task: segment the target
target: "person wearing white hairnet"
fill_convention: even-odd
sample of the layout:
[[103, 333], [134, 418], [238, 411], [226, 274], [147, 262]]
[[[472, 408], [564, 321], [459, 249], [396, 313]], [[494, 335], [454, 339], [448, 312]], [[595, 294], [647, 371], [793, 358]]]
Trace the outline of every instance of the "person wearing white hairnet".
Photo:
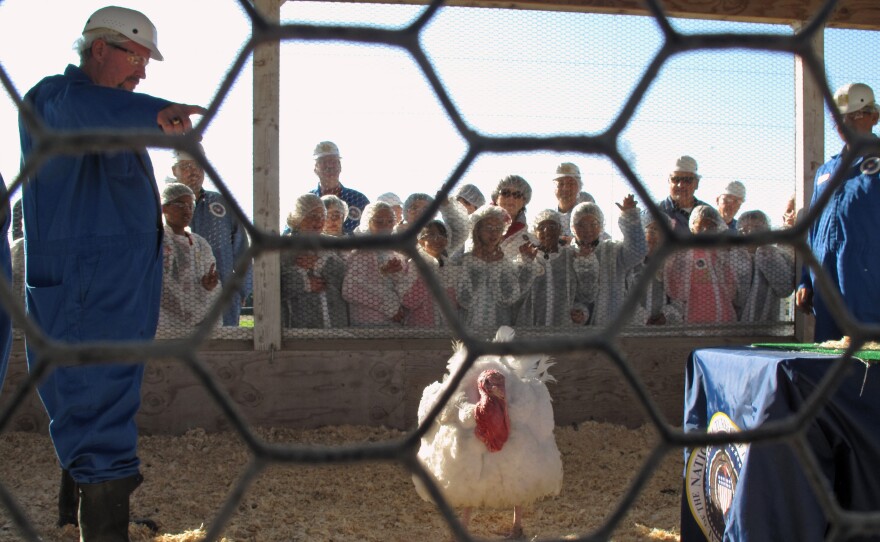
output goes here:
[[[286, 328], [314, 328], [325, 329], [345, 327], [349, 325], [348, 305], [342, 296], [342, 286], [346, 270], [345, 262], [333, 251], [308, 251], [285, 251], [281, 258], [281, 294], [282, 326]], [[310, 235], [322, 235], [327, 212], [323, 199], [312, 193], [306, 193], [297, 198], [294, 209], [287, 218], [287, 224], [290, 229], [289, 236]]]
[[323, 234], [334, 237], [342, 237], [346, 235], [343, 227], [345, 219], [348, 215], [348, 205], [342, 200], [336, 196], [332, 195], [321, 196], [321, 199], [327, 212], [326, 220], [324, 225]]
[[514, 259], [518, 257], [521, 248], [530, 242], [527, 230], [528, 223], [526, 213], [526, 207], [532, 198], [532, 189], [529, 183], [522, 177], [518, 175], [509, 175], [499, 180], [491, 195], [491, 204], [503, 208], [508, 214], [511, 220], [503, 236], [501, 247], [507, 258]]
[[737, 229], [737, 221], [735, 217], [745, 200], [746, 194], [746, 189], [743, 183], [735, 180], [728, 183], [716, 199], [716, 208], [731, 231], [736, 233]]
[[392, 206], [398, 223], [399, 224], [404, 221], [403, 210], [403, 203], [399, 196], [392, 192], [386, 192], [377, 197], [377, 201], [387, 203]]
[[[50, 339], [68, 343], [148, 341], [155, 337], [162, 288], [162, 226], [160, 202], [152, 162], [143, 144], [115, 149], [45, 154], [37, 164], [32, 162], [46, 130], [72, 134], [117, 131], [132, 133], [182, 135], [192, 129], [191, 116], [207, 114], [207, 109], [134, 92], [152, 60], [161, 61], [155, 26], [142, 12], [110, 5], [91, 13], [76, 45], [80, 66], [68, 65], [63, 74], [45, 77], [28, 91], [23, 100], [41, 124], [36, 128], [27, 114], [19, 117], [22, 162], [35, 166], [23, 186], [23, 203], [28, 313]], [[136, 419], [145, 364], [129, 360], [118, 363], [82, 364], [52, 367], [40, 381], [38, 390], [49, 417], [49, 430], [62, 469], [67, 469], [79, 488], [78, 522], [82, 541], [128, 540], [129, 496], [142, 481], [139, 466]], [[28, 365], [33, 368], [42, 360], [33, 343], [28, 340]]]
[[[444, 223], [448, 229], [447, 236], [448, 246], [446, 250], [451, 253], [459, 250], [464, 244], [467, 238], [468, 214], [465, 208], [455, 200], [447, 199], [439, 205], [439, 217]], [[395, 228], [396, 232], [403, 231], [420, 218], [426, 208], [433, 203], [434, 198], [426, 193], [413, 193], [407, 197], [403, 205], [403, 219]]]
[[571, 213], [575, 206], [583, 201], [589, 201], [596, 202], [590, 193], [583, 192], [583, 182], [579, 167], [575, 164], [568, 162], [563, 162], [557, 166], [555, 175], [553, 179], [555, 183], [555, 196], [557, 200], [557, 211], [561, 214], [562, 230], [561, 236], [564, 242], [568, 243], [574, 238], [570, 225]]
[[479, 188], [472, 184], [466, 184], [459, 187], [455, 193], [455, 199], [465, 207], [468, 215], [472, 214], [477, 209], [486, 203], [485, 197], [479, 189]]
[[[813, 253], [824, 270], [829, 276], [835, 290], [842, 296], [844, 306], [855, 319], [863, 323], [880, 324], [880, 245], [876, 232], [880, 230], [880, 157], [873, 129], [877, 124], [880, 115], [873, 91], [869, 86], [861, 83], [846, 84], [835, 92], [834, 98], [844, 126], [837, 126], [838, 133], [846, 140], [847, 132], [853, 137], [866, 139], [874, 145], [848, 162], [845, 158], [846, 147], [817, 170], [811, 207], [829, 188], [831, 178], [839, 172], [843, 175], [844, 182], [834, 191], [819, 217], [811, 226], [808, 240]], [[799, 309], [816, 314], [815, 341], [838, 340], [845, 334], [832, 315], [827, 301], [829, 293], [823, 291], [816, 281], [815, 270], [805, 268], [796, 297]]]
[[[445, 292], [453, 306], [457, 305], [455, 298], [455, 285], [459, 266], [450, 264], [448, 253], [449, 237], [450, 231], [443, 220], [434, 218], [419, 232], [417, 250], [431, 270], [433, 276], [439, 283], [441, 290]], [[426, 277], [419, 273], [415, 263], [409, 260], [409, 272], [412, 276], [412, 285], [403, 292], [402, 301], [406, 314], [404, 325], [411, 327], [427, 327], [436, 328], [444, 325], [445, 319], [429, 288]]]
[[695, 197], [695, 192], [698, 188], [701, 176], [698, 172], [698, 166], [695, 159], [686, 155], [677, 158], [673, 167], [673, 171], [668, 175], [669, 196], [658, 203], [658, 207], [670, 217], [674, 231], [684, 234], [690, 233], [689, 220], [690, 214], [695, 207], [707, 204]]
[[[743, 307], [746, 292], [739, 286], [740, 282], [736, 272], [735, 253], [729, 249], [698, 247], [676, 253], [666, 261], [664, 272], [667, 293], [671, 300], [681, 303], [685, 308], [684, 323], [693, 324], [707, 324], [732, 323], [737, 321], [737, 307]], [[727, 232], [727, 226], [722, 217], [714, 207], [707, 205], [696, 206], [690, 216], [690, 231], [694, 234]]]
[[516, 326], [571, 326], [576, 323], [574, 311], [579, 310], [589, 316], [589, 307], [585, 304], [576, 304], [577, 299], [592, 301], [595, 296], [597, 281], [596, 268], [580, 268], [580, 273], [576, 272], [574, 261], [576, 253], [562, 242], [562, 214], [555, 210], [547, 209], [537, 214], [530, 227], [530, 233], [536, 237], [537, 243], [522, 251], [519, 260], [530, 274], [522, 275], [523, 300], [518, 304]]
[[605, 325], [615, 317], [624, 298], [626, 274], [644, 258], [647, 250], [637, 203], [633, 195], [629, 193], [618, 207], [621, 211], [618, 224], [624, 238], [621, 242], [602, 238], [604, 227], [604, 214], [595, 203], [580, 203], [573, 209], [571, 219], [571, 228], [575, 236], [574, 242], [570, 248], [577, 254], [574, 261], [575, 269], [579, 271], [582, 267], [595, 265], [598, 270], [598, 284], [589, 325]]
[[181, 183], [170, 183], [164, 187], [161, 198], [163, 214], [165, 219], [165, 234], [163, 240], [163, 272], [162, 295], [157, 333], [157, 338], [176, 338], [188, 336], [202, 323], [214, 302], [219, 298], [221, 283], [215, 260], [210, 244], [202, 237], [188, 230], [195, 206], [195, 195], [189, 187]]
[[[386, 249], [378, 250], [354, 249], [347, 258], [347, 268], [342, 290], [343, 297], [349, 304], [350, 325], [358, 327], [382, 327], [403, 325], [406, 310], [402, 305], [401, 294], [410, 287], [412, 279], [408, 272], [405, 256], [396, 251]], [[364, 210], [362, 219], [355, 233], [357, 235], [391, 235], [397, 221], [393, 209], [389, 204], [381, 202], [367, 204]]]
[[334, 195], [345, 201], [348, 206], [349, 212], [343, 227], [346, 234], [352, 234], [361, 222], [361, 215], [366, 205], [371, 202], [364, 194], [354, 189], [343, 186], [340, 181], [340, 175], [342, 170], [341, 157], [338, 146], [330, 141], [322, 141], [317, 144], [313, 152], [313, 157], [315, 161], [314, 172], [318, 178], [319, 182], [318, 186], [311, 192], [319, 196]]
[[[663, 266], [649, 278], [645, 293], [640, 299], [633, 316], [632, 321], [636, 326], [649, 325], [679, 325], [683, 320], [684, 308], [681, 302], [671, 300], [666, 293]], [[642, 212], [641, 218], [647, 249], [647, 253], [643, 261], [636, 265], [627, 273], [626, 282], [626, 295], [630, 294], [645, 273], [650, 260], [660, 246], [662, 238], [662, 231], [656, 219], [650, 213]], [[662, 220], [669, 220], [664, 214]]]
[[[245, 227], [239, 222], [222, 193], [204, 189], [205, 170], [195, 156], [184, 150], [177, 149], [173, 152], [174, 162], [171, 169], [176, 181], [187, 185], [196, 196], [196, 203], [190, 227], [191, 231], [206, 239], [212, 248], [222, 284], [230, 284], [235, 276], [235, 261], [250, 247]], [[241, 308], [251, 289], [252, 277], [252, 268], [249, 266], [244, 275], [244, 285], [238, 289], [237, 294], [223, 312], [222, 326], [239, 326]], [[204, 150], [199, 143], [198, 147], [204, 155]]]
[[[769, 245], [748, 245], [743, 253], [747, 256], [750, 274], [747, 290], [747, 297], [741, 313], [740, 322], [777, 322], [782, 320], [783, 301], [794, 292], [795, 280], [795, 263], [791, 253], [780, 247]], [[743, 212], [738, 221], [738, 234], [746, 235], [770, 231], [770, 220], [764, 212], [757, 210]]]
[[476, 330], [484, 336], [494, 335], [500, 325], [513, 325], [515, 318], [515, 307], [521, 298], [521, 268], [506, 256], [501, 246], [504, 234], [508, 230], [511, 220], [504, 207], [486, 204], [469, 216], [469, 236], [464, 249], [456, 291], [464, 328]]

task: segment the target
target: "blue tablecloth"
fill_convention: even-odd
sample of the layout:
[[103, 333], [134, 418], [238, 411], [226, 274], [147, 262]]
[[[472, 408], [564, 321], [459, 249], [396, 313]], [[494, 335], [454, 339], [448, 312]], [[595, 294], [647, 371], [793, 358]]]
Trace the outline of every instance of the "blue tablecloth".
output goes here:
[[[706, 541], [791, 541], [806, 542], [823, 540], [829, 524], [793, 450], [784, 443], [769, 443], [720, 445], [699, 448], [685, 452], [684, 492], [682, 502], [681, 542]], [[767, 421], [791, 417], [807, 399], [833, 363], [843, 363], [832, 356], [743, 347], [701, 349], [693, 352], [688, 361], [685, 388], [684, 431], [732, 431], [756, 428]], [[860, 361], [850, 360], [851, 368], [844, 381], [806, 433], [808, 440], [843, 509], [858, 511], [880, 510], [880, 368], [870, 369], [862, 396], [860, 395], [866, 367]], [[858, 540], [880, 540], [879, 537]]]

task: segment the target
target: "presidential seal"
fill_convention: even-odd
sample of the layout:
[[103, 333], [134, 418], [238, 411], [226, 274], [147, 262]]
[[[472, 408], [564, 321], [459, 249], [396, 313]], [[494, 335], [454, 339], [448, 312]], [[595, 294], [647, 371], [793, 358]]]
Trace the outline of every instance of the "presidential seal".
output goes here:
[[[722, 542], [729, 511], [735, 497], [739, 476], [749, 448], [749, 444], [732, 443], [703, 447], [691, 451], [686, 470], [686, 492], [690, 511], [709, 542]], [[726, 414], [719, 412], [712, 416], [708, 429], [709, 433], [730, 433], [741, 431]]]
[[872, 175], [880, 172], [880, 158], [876, 157], [866, 157], [860, 165], [860, 170], [863, 174], [868, 175]]
[[210, 203], [209, 208], [210, 212], [216, 217], [221, 218], [225, 216], [227, 211], [223, 204], [219, 202], [215, 201], [215, 202]]

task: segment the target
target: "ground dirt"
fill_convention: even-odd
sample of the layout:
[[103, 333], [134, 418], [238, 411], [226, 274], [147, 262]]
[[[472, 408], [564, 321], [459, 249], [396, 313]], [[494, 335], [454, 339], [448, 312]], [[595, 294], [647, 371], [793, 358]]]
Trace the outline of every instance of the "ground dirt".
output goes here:
[[[452, 535], [441, 512], [432, 504], [420, 499], [402, 462], [354, 462], [342, 464], [272, 464], [255, 476], [222, 525], [223, 542], [327, 541], [449, 541]], [[141, 527], [131, 527], [132, 542], [190, 542], [202, 540], [239, 483], [254, 457], [238, 434], [193, 430], [182, 436], [141, 436], [139, 450], [145, 482], [132, 496], [132, 517], [150, 517], [160, 525], [158, 536]], [[524, 524], [527, 540], [557, 539], [574, 540], [592, 533], [610, 518], [657, 441], [656, 432], [648, 427], [633, 430], [614, 425], [588, 422], [575, 427], [557, 427], [556, 438], [563, 457], [564, 481], [561, 494], [527, 506]], [[45, 542], [75, 542], [79, 531], [71, 526], [58, 529], [56, 501], [60, 471], [48, 436], [29, 433], [1, 433], [0, 442], [0, 480]], [[610, 538], [615, 541], [678, 540], [681, 491], [682, 453], [674, 451], [667, 454], [627, 514], [618, 523]], [[257, 438], [272, 445], [338, 446], [347, 444], [392, 442], [405, 436], [403, 432], [383, 428], [340, 426], [308, 430], [256, 429]], [[509, 527], [512, 510], [481, 510], [474, 513], [470, 526], [473, 537], [500, 539]], [[0, 542], [22, 541], [23, 537], [7, 508], [0, 503]]]

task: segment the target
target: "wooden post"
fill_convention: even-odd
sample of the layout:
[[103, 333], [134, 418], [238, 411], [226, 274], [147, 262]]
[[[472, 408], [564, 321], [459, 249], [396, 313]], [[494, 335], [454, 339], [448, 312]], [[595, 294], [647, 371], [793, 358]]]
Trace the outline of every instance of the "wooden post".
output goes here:
[[[255, 48], [253, 55], [253, 191], [253, 215], [255, 225], [264, 231], [278, 233], [280, 220], [279, 128], [280, 58], [280, 43], [263, 43]], [[278, 252], [262, 254], [255, 258], [253, 276], [254, 306], [254, 349], [264, 351], [280, 350], [281, 345], [280, 298], [280, 258]], [[276, 22], [280, 20], [280, 8], [284, 0], [254, 0], [254, 6], [270, 21]]]
[[[825, 106], [822, 96], [822, 86], [825, 82], [817, 82], [807, 70], [801, 59], [797, 57], [795, 62], [796, 136], [796, 180], [795, 203], [799, 212], [808, 209], [812, 198], [815, 173], [824, 162], [824, 124]], [[795, 310], [795, 338], [800, 342], [812, 342], [814, 333], [814, 317]], [[814, 36], [813, 48], [820, 60], [824, 57], [824, 34], [820, 31]], [[799, 282], [804, 260], [799, 254], [796, 258], [796, 281]], [[793, 26], [796, 32], [802, 25], [796, 24]]]

